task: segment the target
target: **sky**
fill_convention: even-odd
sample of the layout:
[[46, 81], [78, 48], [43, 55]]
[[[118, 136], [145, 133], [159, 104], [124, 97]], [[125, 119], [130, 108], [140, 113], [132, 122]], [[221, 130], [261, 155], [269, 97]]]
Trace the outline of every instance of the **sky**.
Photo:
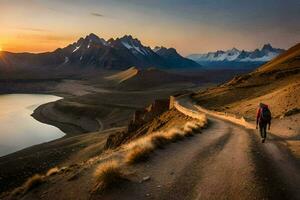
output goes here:
[[180, 54], [187, 55], [194, 53], [201, 53], [218, 50], [235, 48], [250, 50], [260, 48], [266, 43], [271, 43], [274, 47], [288, 48], [300, 42], [300, 0], [0, 0], [0, 49], [15, 52], [39, 52], [52, 51], [59, 47], [63, 47], [92, 32], [105, 39], [121, 37], [127, 33], [141, 40], [144, 45], [152, 47], [158, 46], [173, 47], [177, 49]]

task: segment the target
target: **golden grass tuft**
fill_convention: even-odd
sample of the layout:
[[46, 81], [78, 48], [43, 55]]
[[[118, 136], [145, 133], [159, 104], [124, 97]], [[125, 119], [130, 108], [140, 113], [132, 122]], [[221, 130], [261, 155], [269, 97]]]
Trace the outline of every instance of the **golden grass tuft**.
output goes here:
[[200, 129], [201, 130], [206, 125], [206, 121], [202, 120], [204, 121], [200, 121], [200, 120], [198, 121], [190, 121], [185, 124], [183, 129], [184, 131], [187, 135], [188, 136], [192, 135], [194, 133], [201, 133]]
[[155, 134], [151, 137], [151, 141], [155, 148], [162, 148], [167, 144], [170, 142], [163, 134]]
[[151, 153], [154, 149], [154, 147], [152, 143], [150, 142], [146, 143], [142, 144], [144, 145], [138, 145], [134, 146], [131, 150], [130, 149], [126, 156], [126, 163], [131, 164], [133, 164], [141, 162], [148, 160]]
[[134, 164], [140, 162], [146, 161], [149, 157], [152, 151], [153, 151], [157, 148], [162, 148], [169, 143], [184, 139], [185, 137], [189, 137], [193, 136], [195, 132], [200, 134], [200, 130], [206, 125], [207, 121], [206, 116], [204, 115], [197, 120], [190, 121], [180, 128], [173, 128], [169, 130], [165, 131], [161, 131], [150, 134], [129, 143], [124, 146], [127, 151], [127, 155], [125, 157], [125, 162], [128, 164]]
[[147, 136], [144, 136], [140, 138], [134, 140], [124, 146], [125, 149], [130, 150], [136, 147], [137, 146], [144, 146], [149, 144], [150, 142], [151, 144], [151, 139], [150, 135], [145, 135]]
[[49, 170], [48, 171], [46, 174], [46, 176], [51, 176], [57, 174], [61, 171], [58, 167], [53, 167], [55, 168], [52, 168]]
[[17, 188], [12, 192], [12, 196], [20, 195], [24, 195], [25, 194], [29, 191], [39, 186], [43, 183], [45, 182], [45, 176], [37, 174], [29, 178], [28, 179], [22, 186]]
[[123, 181], [126, 180], [122, 172], [121, 171], [120, 164], [116, 161], [108, 161], [98, 166], [94, 173], [95, 179], [96, 177], [96, 182], [93, 192], [102, 192], [109, 189], [116, 187]]
[[172, 142], [177, 142], [175, 141], [182, 140], [184, 138], [185, 134], [183, 131], [176, 128], [172, 128], [174, 129], [170, 129], [169, 131], [164, 132], [164, 136], [167, 137], [165, 138]]
[[61, 172], [64, 172], [70, 169], [67, 167], [57, 168], [59, 167], [54, 167], [47, 171], [48, 172], [44, 175], [37, 174], [27, 179], [27, 181], [21, 186], [15, 189], [11, 194], [13, 196], [19, 195], [23, 195], [25, 194], [29, 191], [37, 187], [46, 181], [46, 177], [52, 176]]
[[42, 175], [37, 174], [33, 176], [27, 180], [23, 186], [24, 188], [24, 193], [25, 193], [33, 189], [42, 184], [45, 180], [44, 178], [46, 178]]
[[186, 134], [187, 135], [193, 134], [194, 130], [193, 132], [193, 127], [190, 126], [190, 122], [188, 122], [184, 125], [183, 130]]

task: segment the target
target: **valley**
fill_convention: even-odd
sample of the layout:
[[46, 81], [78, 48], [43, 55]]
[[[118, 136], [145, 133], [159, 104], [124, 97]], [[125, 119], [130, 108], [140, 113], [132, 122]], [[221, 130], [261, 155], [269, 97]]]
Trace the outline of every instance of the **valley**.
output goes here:
[[202, 76], [183, 76], [167, 72], [154, 69], [142, 70], [135, 68], [130, 68], [127, 70], [121, 71], [85, 71], [81, 74], [77, 72], [75, 75], [62, 73], [55, 71], [48, 71], [47, 77], [40, 76], [37, 70], [33, 73], [23, 72], [13, 74], [6, 76], [2, 76], [2, 80], [7, 84], [0, 85], [2, 93], [10, 93], [53, 94], [63, 98], [57, 101], [41, 105], [33, 111], [32, 116], [38, 121], [57, 127], [66, 134], [64, 137], [53, 141], [36, 145], [0, 158], [1, 178], [1, 192], [9, 190], [20, 184], [36, 173], [42, 173], [53, 167], [57, 166], [72, 165], [86, 160], [105, 151], [106, 142], [108, 137], [113, 134], [121, 134], [125, 130], [136, 110], [141, 110], [157, 99], [165, 99], [174, 94], [180, 93], [187, 90], [195, 90], [206, 87], [206, 84], [214, 84], [202, 80]]
[[[106, 41], [93, 34], [91, 34], [66, 47], [44, 54], [17, 54], [4, 52], [0, 70], [0, 94], [49, 94], [58, 96], [63, 99], [41, 105], [33, 111], [32, 115], [37, 121], [57, 127], [67, 135], [62, 138], [33, 146], [0, 158], [0, 199], [120, 199], [146, 199], [238, 199], [241, 195], [246, 199], [296, 199], [299, 195], [299, 160], [300, 156], [299, 139], [299, 44], [285, 51], [279, 50], [282, 54], [256, 69], [248, 68], [206, 68], [187, 58], [181, 57], [174, 48], [157, 47], [153, 49], [143, 46], [140, 41], [129, 36]], [[261, 101], [269, 105], [273, 116], [272, 126], [265, 144], [261, 144], [255, 126], [256, 108]], [[104, 179], [101, 174], [102, 167], [106, 165], [116, 171], [117, 177], [109, 189], [101, 189]], [[242, 125], [249, 122], [250, 127]], [[29, 61], [21, 65], [22, 60]], [[271, 48], [266, 45], [263, 49]]]

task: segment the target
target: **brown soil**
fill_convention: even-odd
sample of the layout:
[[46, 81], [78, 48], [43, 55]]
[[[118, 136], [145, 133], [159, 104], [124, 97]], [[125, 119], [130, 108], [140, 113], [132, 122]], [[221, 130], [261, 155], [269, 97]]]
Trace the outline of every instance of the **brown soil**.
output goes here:
[[[93, 174], [99, 164], [108, 160], [112, 157], [122, 159], [117, 150], [108, 152], [73, 167], [68, 171], [47, 178], [45, 183], [19, 198], [24, 199], [101, 199], [179, 199], [250, 199], [296, 199], [299, 195], [299, 165], [280, 142], [271, 136], [265, 144], [261, 144], [257, 133], [231, 123], [216, 119], [211, 117], [209, 128], [202, 133], [176, 143], [170, 144], [164, 149], [156, 150], [148, 162], [130, 166], [124, 166], [122, 170], [128, 180], [110, 190], [100, 193], [91, 193], [96, 180]], [[177, 123], [184, 121], [175, 114], [168, 120]], [[162, 127], [173, 126], [171, 123]]]
[[45, 173], [52, 167], [60, 166], [60, 167], [79, 163], [92, 157], [101, 154], [105, 145], [107, 136], [115, 131], [119, 131], [123, 129], [115, 129], [102, 132], [98, 132], [66, 138], [62, 138], [54, 141], [34, 146], [0, 158], [0, 193], [12, 189], [21, 184], [28, 178], [37, 173]]

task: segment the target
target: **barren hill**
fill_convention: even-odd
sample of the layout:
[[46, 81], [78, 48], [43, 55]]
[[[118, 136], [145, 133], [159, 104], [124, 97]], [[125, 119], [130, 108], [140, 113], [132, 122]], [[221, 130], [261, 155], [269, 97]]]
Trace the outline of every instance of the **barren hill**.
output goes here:
[[278, 70], [291, 69], [298, 68], [299, 70], [300, 66], [300, 43], [298, 43], [298, 44], [289, 49], [288, 51], [280, 55], [271, 61], [267, 63], [257, 70], [258, 72], [262, 72]]
[[134, 67], [132, 67], [124, 71], [122, 71], [113, 75], [106, 77], [107, 80], [110, 80], [118, 83], [122, 83], [122, 82], [127, 80], [137, 75], [138, 71], [138, 69]]
[[111, 76], [106, 77], [106, 79], [112, 81], [119, 89], [126, 90], [141, 90], [160, 87], [160, 89], [166, 85], [173, 84], [191, 84], [197, 80], [195, 79], [201, 80], [198, 76], [198, 78], [194, 77], [181, 75], [153, 68], [145, 69], [139, 69], [135, 67], [132, 67], [128, 69], [115, 74]]

